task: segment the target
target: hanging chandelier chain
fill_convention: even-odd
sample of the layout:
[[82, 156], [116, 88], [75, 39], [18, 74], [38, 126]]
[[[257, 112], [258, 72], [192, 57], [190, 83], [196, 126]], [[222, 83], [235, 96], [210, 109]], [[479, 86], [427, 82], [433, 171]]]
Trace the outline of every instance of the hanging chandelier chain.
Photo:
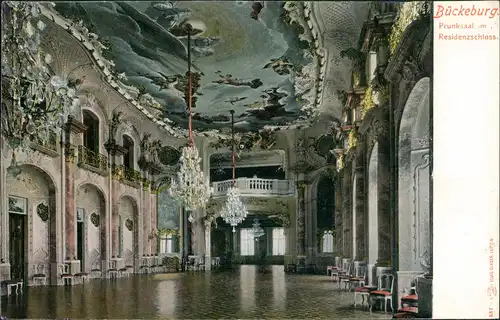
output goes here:
[[195, 147], [192, 122], [192, 85], [191, 62], [191, 35], [192, 27], [188, 22], [185, 26], [188, 37], [188, 42], [187, 46], [188, 54], [188, 70], [187, 74], [188, 85], [187, 102], [188, 112], [189, 130], [188, 145], [184, 147], [180, 161], [180, 167], [177, 173], [177, 179], [172, 179], [172, 184], [168, 192], [183, 205], [187, 211], [190, 211], [189, 221], [194, 223], [195, 219], [192, 215], [197, 209], [204, 208], [210, 197], [211, 192], [209, 182], [200, 166], [201, 160], [198, 149]]
[[235, 178], [235, 150], [234, 127], [234, 110], [231, 110], [231, 122], [232, 144], [232, 173], [233, 181], [232, 186], [228, 189], [227, 193], [227, 197], [226, 204], [220, 216], [229, 224], [233, 227], [233, 232], [236, 232], [235, 227], [239, 224], [244, 221], [248, 214], [248, 212], [240, 197], [240, 190], [236, 187]]
[[234, 124], [234, 110], [230, 110], [231, 118], [231, 125], [232, 145], [232, 184], [234, 188], [236, 185], [236, 180], [235, 182], [236, 177], [235, 170], [235, 143]]
[[194, 145], [194, 141], [192, 123], [192, 86], [191, 63], [191, 34], [192, 28], [190, 24], [186, 24], [187, 37], [187, 41], [188, 69], [188, 100], [189, 134], [189, 143], [190, 145]]

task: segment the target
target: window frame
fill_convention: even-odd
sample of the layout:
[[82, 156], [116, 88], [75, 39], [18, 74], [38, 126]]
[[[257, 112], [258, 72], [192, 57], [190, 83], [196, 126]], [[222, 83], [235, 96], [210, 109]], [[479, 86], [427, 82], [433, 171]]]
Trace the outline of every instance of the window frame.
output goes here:
[[[275, 256], [281, 256], [286, 254], [286, 237], [284, 228], [272, 228], [272, 255]], [[281, 232], [278, 234], [276, 233]]]
[[251, 232], [251, 228], [243, 228], [241, 229], [240, 230], [240, 255], [243, 256], [254, 256], [255, 254], [255, 241]]

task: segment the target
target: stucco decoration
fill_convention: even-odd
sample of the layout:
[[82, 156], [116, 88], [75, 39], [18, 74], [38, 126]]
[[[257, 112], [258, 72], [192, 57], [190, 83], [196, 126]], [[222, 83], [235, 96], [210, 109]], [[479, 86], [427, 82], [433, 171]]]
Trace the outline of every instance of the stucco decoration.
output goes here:
[[134, 223], [132, 219], [126, 219], [125, 221], [125, 225], [128, 230], [131, 231], [133, 230]]
[[327, 60], [322, 90], [323, 94], [319, 107], [319, 112], [324, 115], [330, 115], [338, 119], [342, 117], [342, 102], [337, 98], [336, 92], [349, 89], [351, 78], [351, 61], [347, 58], [341, 58], [340, 52], [349, 48], [357, 47], [358, 39], [363, 23], [368, 17], [370, 6], [370, 2], [366, 1], [320, 1], [316, 2], [305, 2], [311, 7], [311, 24], [322, 37], [318, 37], [319, 45], [327, 54]]
[[98, 213], [94, 212], [90, 215], [90, 220], [91, 222], [95, 227], [99, 227], [100, 225], [100, 217]]
[[43, 222], [47, 222], [49, 218], [49, 207], [46, 201], [44, 201], [37, 205], [36, 210], [37, 213], [40, 218]]

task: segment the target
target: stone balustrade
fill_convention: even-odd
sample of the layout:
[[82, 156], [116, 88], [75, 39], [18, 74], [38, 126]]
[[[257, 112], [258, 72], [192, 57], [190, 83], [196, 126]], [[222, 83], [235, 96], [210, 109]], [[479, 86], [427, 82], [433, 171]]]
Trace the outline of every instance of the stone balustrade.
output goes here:
[[[239, 178], [235, 180], [236, 187], [240, 190], [242, 195], [259, 196], [280, 196], [295, 195], [295, 185], [293, 181], [289, 180], [270, 179], [252, 178]], [[217, 197], [226, 195], [228, 189], [232, 186], [233, 182], [232, 180], [225, 180], [227, 181], [212, 182], [212, 196]]]

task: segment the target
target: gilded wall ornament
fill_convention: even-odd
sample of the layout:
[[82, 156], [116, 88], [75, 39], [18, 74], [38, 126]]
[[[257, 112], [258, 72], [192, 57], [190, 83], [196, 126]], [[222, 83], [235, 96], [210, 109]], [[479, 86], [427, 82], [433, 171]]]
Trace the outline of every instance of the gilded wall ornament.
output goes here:
[[97, 213], [93, 212], [90, 216], [90, 220], [92, 224], [96, 227], [99, 227], [100, 223], [100, 217]]
[[129, 219], [126, 219], [125, 223], [125, 227], [130, 231], [134, 230], [133, 229], [133, 220]]
[[48, 205], [44, 202], [43, 202], [37, 205], [37, 213], [40, 218], [43, 222], [47, 222], [49, 217], [49, 209]]

